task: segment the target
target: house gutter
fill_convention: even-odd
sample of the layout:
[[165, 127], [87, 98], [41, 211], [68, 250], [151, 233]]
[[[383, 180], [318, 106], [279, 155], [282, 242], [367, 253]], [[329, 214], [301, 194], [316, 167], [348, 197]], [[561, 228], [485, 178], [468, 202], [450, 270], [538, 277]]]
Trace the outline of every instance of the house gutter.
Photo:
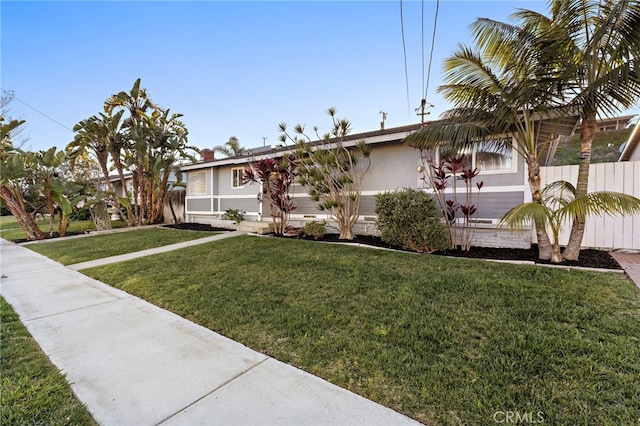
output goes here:
[[618, 160], [618, 162], [624, 161], [628, 161], [629, 158], [633, 150], [640, 142], [640, 118], [634, 128], [634, 129], [630, 135], [628, 140], [625, 144], [625, 147]]

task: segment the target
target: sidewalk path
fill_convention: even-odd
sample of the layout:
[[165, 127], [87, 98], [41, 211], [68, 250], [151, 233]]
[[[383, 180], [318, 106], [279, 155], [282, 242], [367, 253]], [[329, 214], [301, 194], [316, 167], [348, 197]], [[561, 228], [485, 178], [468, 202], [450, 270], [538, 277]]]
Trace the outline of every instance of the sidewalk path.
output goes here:
[[232, 231], [211, 236], [168, 245], [120, 255], [113, 256], [105, 258], [68, 265], [67, 268], [78, 271], [83, 269], [115, 263], [146, 256], [162, 253], [196, 245], [204, 244], [214, 241], [246, 234], [248, 232], [242, 231]]
[[418, 424], [409, 418], [302, 371], [255, 351], [149, 303], [65, 267], [32, 251], [0, 239], [2, 295], [13, 307], [29, 331], [54, 364], [65, 373], [77, 397], [86, 404], [96, 420], [103, 425], [392, 425]]
[[611, 251], [612, 257], [616, 260], [635, 284], [640, 290], [640, 252]]

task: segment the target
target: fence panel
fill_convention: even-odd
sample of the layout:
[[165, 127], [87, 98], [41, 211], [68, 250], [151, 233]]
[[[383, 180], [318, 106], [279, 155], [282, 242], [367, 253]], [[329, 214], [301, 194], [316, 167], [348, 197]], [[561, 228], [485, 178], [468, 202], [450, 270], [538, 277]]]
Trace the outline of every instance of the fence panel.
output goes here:
[[[607, 216], [588, 216], [582, 246], [585, 247], [611, 249], [640, 249], [640, 215], [622, 217], [618, 216], [613, 217]], [[624, 193], [640, 198], [640, 161], [624, 162], [591, 164], [588, 191], [611, 191]], [[541, 167], [541, 182], [543, 186], [558, 180], [566, 180], [575, 185], [577, 180], [578, 166]], [[571, 223], [566, 223], [560, 234], [560, 244], [565, 246], [568, 241]]]

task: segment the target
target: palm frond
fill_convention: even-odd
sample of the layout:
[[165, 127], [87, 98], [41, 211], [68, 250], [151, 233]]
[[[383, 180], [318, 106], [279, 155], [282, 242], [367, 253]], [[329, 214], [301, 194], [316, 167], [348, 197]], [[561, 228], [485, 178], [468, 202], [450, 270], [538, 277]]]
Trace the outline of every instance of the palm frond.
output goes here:
[[606, 215], [634, 215], [640, 213], [640, 199], [627, 194], [606, 191], [590, 192], [582, 197], [578, 197], [569, 202], [557, 212], [558, 216], [561, 220], [568, 218], [575, 218], [584, 220], [587, 215], [603, 216]]
[[522, 228], [533, 222], [543, 224], [548, 224], [551, 222], [553, 214], [551, 210], [547, 207], [545, 205], [533, 202], [524, 203], [514, 207], [504, 214], [499, 222], [499, 226], [508, 226], [512, 229]]

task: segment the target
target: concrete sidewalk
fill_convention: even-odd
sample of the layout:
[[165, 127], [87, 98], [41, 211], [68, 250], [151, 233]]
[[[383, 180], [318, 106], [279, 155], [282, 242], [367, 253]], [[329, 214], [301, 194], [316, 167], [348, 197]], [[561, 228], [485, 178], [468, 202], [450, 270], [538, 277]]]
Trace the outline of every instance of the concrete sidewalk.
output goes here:
[[55, 365], [65, 373], [79, 399], [86, 404], [96, 420], [104, 425], [398, 425], [418, 423], [404, 416], [293, 367], [287, 365], [126, 293], [94, 280], [27, 249], [0, 239], [2, 284], [2, 295], [13, 307], [29, 331]]
[[246, 234], [248, 233], [244, 231], [232, 231], [211, 236], [168, 245], [115, 256], [68, 265], [67, 268], [77, 271], [83, 269], [120, 262], [128, 260], [152, 255], [171, 251], [187, 247], [208, 243], [214, 241]]

